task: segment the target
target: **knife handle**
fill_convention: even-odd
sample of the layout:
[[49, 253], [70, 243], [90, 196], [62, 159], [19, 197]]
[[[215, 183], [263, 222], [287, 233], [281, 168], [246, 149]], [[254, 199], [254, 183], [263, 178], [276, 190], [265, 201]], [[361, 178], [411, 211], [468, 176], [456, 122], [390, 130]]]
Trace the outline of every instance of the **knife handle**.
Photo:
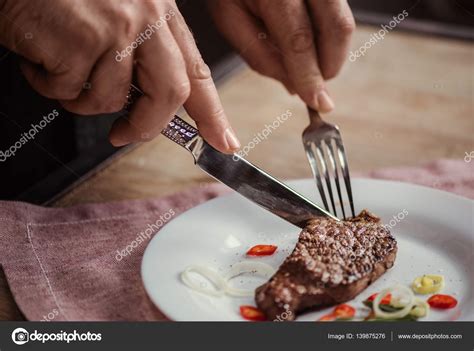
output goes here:
[[[181, 146], [189, 150], [188, 145], [193, 139], [199, 135], [198, 130], [183, 120], [179, 116], [175, 115], [165, 128], [160, 132], [169, 139]], [[129, 112], [132, 106], [139, 97], [143, 96], [143, 92], [135, 85], [131, 84], [126, 103], [124, 109]]]

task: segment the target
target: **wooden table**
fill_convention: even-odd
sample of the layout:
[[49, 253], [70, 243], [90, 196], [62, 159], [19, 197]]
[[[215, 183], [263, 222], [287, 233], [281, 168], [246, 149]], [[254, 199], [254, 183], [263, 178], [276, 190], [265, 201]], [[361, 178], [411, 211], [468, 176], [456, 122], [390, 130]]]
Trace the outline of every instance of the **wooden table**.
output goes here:
[[[438, 158], [463, 158], [465, 152], [474, 150], [474, 114], [473, 100], [474, 48], [470, 43], [411, 34], [392, 32], [366, 52], [365, 56], [347, 64], [339, 77], [328, 85], [336, 103], [336, 110], [325, 118], [341, 127], [352, 171], [361, 171], [390, 166], [417, 165]], [[305, 107], [297, 97], [291, 96], [275, 81], [259, 76], [245, 67], [219, 88], [221, 98], [243, 145], [247, 145], [255, 136], [287, 110], [291, 110], [292, 116], [266, 139], [249, 152], [248, 159], [280, 178], [303, 178], [311, 176], [301, 143], [301, 132], [308, 122]], [[85, 203], [158, 197], [210, 182], [210, 178], [193, 166], [191, 156], [163, 137], [139, 146], [119, 157], [78, 185], [55, 202], [54, 206], [69, 206]], [[11, 297], [4, 276], [0, 275], [0, 319], [21, 319], [21, 315]], [[364, 44], [375, 29], [371, 27], [359, 27], [353, 42], [353, 50]]]

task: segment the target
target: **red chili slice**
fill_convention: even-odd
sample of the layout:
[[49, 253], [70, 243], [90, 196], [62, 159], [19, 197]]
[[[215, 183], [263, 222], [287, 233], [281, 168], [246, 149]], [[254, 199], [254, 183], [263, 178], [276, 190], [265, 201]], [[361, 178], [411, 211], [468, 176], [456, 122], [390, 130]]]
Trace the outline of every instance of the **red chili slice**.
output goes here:
[[271, 255], [277, 250], [277, 246], [273, 245], [256, 245], [248, 250], [246, 254], [250, 256], [266, 256]]
[[333, 321], [337, 319], [337, 316], [334, 314], [333, 313], [325, 315], [318, 319], [318, 321]]
[[427, 302], [432, 308], [443, 309], [448, 309], [453, 308], [457, 305], [458, 301], [453, 297], [449, 295], [437, 294], [430, 297]]
[[247, 320], [254, 321], [265, 321], [266, 317], [262, 311], [261, 311], [257, 308], [253, 306], [243, 305], [245, 306], [240, 306], [240, 312], [242, 317]]
[[[381, 304], [385, 304], [386, 305], [390, 304], [391, 300], [391, 294], [389, 293], [385, 295], [381, 301]], [[370, 302], [374, 301], [374, 300], [378, 294], [376, 293], [369, 296], [370, 297], [366, 300]]]
[[349, 319], [353, 317], [354, 317], [356, 310], [351, 306], [347, 304], [342, 304], [337, 306], [336, 306], [332, 313], [328, 314], [325, 315], [318, 319], [318, 321], [333, 321], [337, 319]]
[[354, 317], [356, 310], [351, 306], [347, 304], [343, 304], [339, 305], [334, 309], [333, 314], [337, 316], [337, 318], [344, 319], [348, 319]]

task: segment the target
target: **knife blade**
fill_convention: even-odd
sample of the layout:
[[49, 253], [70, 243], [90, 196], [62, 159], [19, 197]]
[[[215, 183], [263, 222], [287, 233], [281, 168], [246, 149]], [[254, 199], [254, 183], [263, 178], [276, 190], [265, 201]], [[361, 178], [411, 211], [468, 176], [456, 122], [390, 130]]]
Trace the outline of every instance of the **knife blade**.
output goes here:
[[[174, 142], [188, 150], [194, 157], [195, 164], [212, 177], [231, 188], [241, 195], [272, 213], [297, 226], [303, 228], [310, 219], [323, 216], [339, 221], [339, 219], [306, 198], [285, 184], [237, 154], [231, 155], [222, 153], [212, 147], [199, 135], [199, 131], [176, 115], [161, 133]], [[137, 86], [132, 84], [127, 100], [126, 109], [128, 110], [137, 98], [144, 94]]]
[[274, 214], [299, 227], [303, 228], [310, 219], [317, 217], [326, 216], [336, 220], [338, 219], [277, 179], [237, 154], [231, 155], [222, 153], [212, 147], [199, 135], [198, 130], [191, 126], [176, 115], [162, 133], [170, 139], [190, 151], [194, 158], [195, 164], [212, 177], [228, 186], [243, 196]]

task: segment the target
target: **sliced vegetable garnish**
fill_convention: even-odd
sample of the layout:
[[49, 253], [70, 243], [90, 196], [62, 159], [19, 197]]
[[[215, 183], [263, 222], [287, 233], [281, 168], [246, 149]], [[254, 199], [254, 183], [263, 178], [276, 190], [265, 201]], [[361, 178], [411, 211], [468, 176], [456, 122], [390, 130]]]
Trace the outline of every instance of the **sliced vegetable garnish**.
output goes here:
[[414, 305], [412, 309], [409, 314], [414, 317], [416, 318], [420, 318], [425, 317], [427, 316], [430, 309], [430, 307], [427, 302], [421, 299], [416, 297], [414, 301]]
[[[253, 296], [256, 290], [252, 289], [241, 289], [235, 288], [229, 285], [229, 281], [237, 276], [246, 273], [251, 273], [268, 279], [275, 273], [275, 269], [266, 263], [251, 261], [243, 261], [233, 265], [231, 270], [223, 277], [213, 269], [203, 266], [192, 265], [187, 267], [181, 274], [181, 279], [185, 285], [192, 289], [205, 294], [218, 297], [226, 294], [239, 297], [246, 296]], [[203, 281], [199, 282], [192, 277], [192, 273], [198, 274], [203, 277], [211, 283], [212, 283], [213, 287]]]
[[339, 305], [334, 309], [333, 314], [339, 319], [348, 319], [354, 317], [355, 315], [356, 309], [351, 306], [347, 304], [342, 304], [340, 305]]
[[[181, 274], [181, 279], [185, 285], [192, 289], [205, 294], [218, 297], [223, 295], [227, 287], [225, 280], [215, 271], [209, 268], [202, 266], [193, 265], [187, 267]], [[215, 288], [207, 288], [208, 284], [202, 282], [200, 283], [196, 281], [196, 279], [191, 278], [191, 273], [193, 272], [200, 275], [205, 278], [213, 284]]]
[[273, 245], [256, 245], [248, 250], [246, 254], [249, 256], [267, 256], [271, 255], [277, 250], [277, 246]]
[[414, 280], [412, 284], [412, 288], [415, 293], [422, 294], [430, 294], [438, 292], [443, 289], [445, 284], [444, 276], [440, 275], [425, 275], [418, 277]]
[[252, 296], [256, 293], [254, 289], [240, 289], [229, 286], [229, 281], [234, 278], [242, 274], [247, 273], [253, 273], [264, 278], [269, 278], [275, 273], [275, 269], [271, 266], [267, 264], [262, 262], [248, 261], [242, 261], [244, 262], [237, 263], [233, 265], [230, 271], [224, 278], [226, 285], [226, 294], [233, 296]]
[[[391, 300], [391, 294], [389, 293], [384, 296], [380, 303], [383, 305], [387, 305], [390, 304]], [[374, 293], [366, 299], [366, 302], [373, 302], [376, 297], [379, 294], [375, 293]]]
[[[373, 301], [373, 310], [377, 318], [386, 319], [397, 319], [402, 318], [408, 315], [413, 307], [415, 298], [413, 292], [407, 287], [400, 285], [395, 286], [395, 287], [384, 290], [377, 295]], [[391, 312], [382, 309], [381, 302], [384, 297], [390, 293], [392, 296], [391, 303], [393, 307], [401, 307], [395, 311]]]
[[427, 302], [432, 308], [441, 309], [447, 309], [454, 308], [457, 304], [458, 303], [456, 299], [449, 295], [437, 294], [430, 297]]
[[240, 306], [240, 313], [243, 318], [247, 320], [254, 321], [265, 321], [266, 317], [262, 311], [261, 311], [257, 308], [253, 306], [243, 305], [245, 306]]
[[335, 314], [331, 313], [332, 314], [328, 314], [323, 316], [318, 319], [318, 321], [333, 321], [337, 319], [337, 316]]
[[317, 320], [320, 321], [332, 321], [337, 320], [350, 319], [354, 317], [355, 315], [356, 309], [351, 306], [347, 304], [342, 304], [337, 306], [336, 306], [332, 312], [323, 316]]

